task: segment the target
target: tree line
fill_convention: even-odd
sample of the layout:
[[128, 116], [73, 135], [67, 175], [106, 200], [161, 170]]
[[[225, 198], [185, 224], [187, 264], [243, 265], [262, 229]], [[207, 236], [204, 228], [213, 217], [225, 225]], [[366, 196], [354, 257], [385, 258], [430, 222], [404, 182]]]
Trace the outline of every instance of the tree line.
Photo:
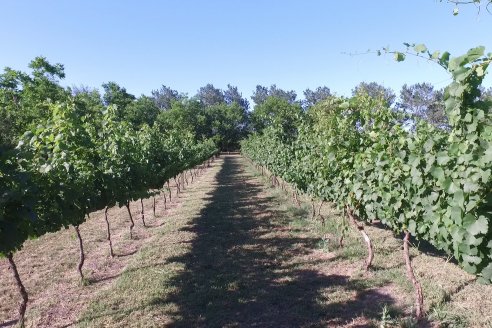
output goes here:
[[[200, 140], [212, 138], [220, 150], [238, 150], [240, 141], [253, 131], [260, 131], [264, 126], [263, 117], [272, 111], [272, 107], [288, 105], [294, 111], [305, 111], [317, 103], [334, 95], [329, 87], [321, 86], [313, 90], [307, 88], [303, 93], [304, 99], [299, 99], [295, 91], [278, 88], [275, 84], [268, 87], [259, 85], [254, 89], [251, 99], [255, 106], [250, 109], [250, 103], [235, 86], [229, 85], [223, 90], [208, 84], [198, 90], [193, 97], [164, 85], [147, 95], [137, 97], [115, 82], [107, 82], [102, 85], [102, 95], [99, 89], [85, 86], [63, 88], [60, 83], [65, 77], [64, 66], [60, 64], [51, 64], [45, 57], [36, 57], [29, 65], [32, 72], [28, 73], [6, 68], [0, 76], [0, 148], [14, 148], [19, 137], [27, 130], [47, 119], [50, 114], [49, 104], [73, 101], [77, 112], [81, 115], [95, 114], [110, 105], [117, 105], [119, 119], [128, 122], [136, 131], [145, 124], [151, 127], [158, 126], [161, 131], [174, 129], [192, 134]], [[392, 89], [373, 82], [360, 82], [352, 91], [352, 96], [362, 92], [376, 98], [383, 97], [388, 105], [411, 116], [422, 118], [443, 129], [447, 126], [442, 89], [435, 89], [433, 85], [426, 82], [403, 86], [398, 97]], [[482, 91], [482, 97], [492, 97], [492, 88]]]

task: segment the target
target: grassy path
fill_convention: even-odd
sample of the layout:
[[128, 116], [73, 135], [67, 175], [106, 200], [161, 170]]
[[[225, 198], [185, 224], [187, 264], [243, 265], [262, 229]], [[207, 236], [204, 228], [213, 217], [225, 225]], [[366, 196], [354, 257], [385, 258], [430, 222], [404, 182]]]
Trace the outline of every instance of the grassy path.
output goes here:
[[79, 324], [85, 327], [160, 327], [164, 326], [187, 327], [244, 327], [355, 326], [367, 325], [379, 317], [384, 303], [397, 310], [399, 302], [391, 295], [392, 289], [384, 286], [367, 287], [363, 279], [349, 278], [361, 263], [329, 265], [337, 257], [334, 253], [321, 249], [319, 236], [308, 228], [295, 223], [296, 217], [306, 215], [303, 211], [286, 206], [279, 196], [246, 169], [245, 160], [238, 156], [224, 156], [203, 179], [198, 188], [190, 189], [182, 209], [170, 217], [163, 229], [141, 252], [112, 288], [102, 293], [80, 319]]
[[[67, 248], [67, 243], [75, 241], [69, 232], [52, 234], [28, 244], [18, 257], [30, 291], [35, 290], [28, 311], [28, 326], [35, 327], [393, 327], [441, 326], [446, 327], [492, 327], [492, 286], [476, 285], [472, 277], [442, 258], [412, 250], [416, 273], [423, 285], [430, 322], [417, 324], [411, 321], [412, 290], [406, 279], [401, 252], [401, 240], [388, 231], [371, 226], [365, 227], [374, 242], [375, 254], [374, 269], [367, 273], [362, 270], [365, 249], [356, 231], [348, 229], [343, 248], [339, 248], [336, 234], [342, 220], [336, 211], [325, 205], [320, 213], [326, 218], [326, 226], [322, 226], [319, 220], [310, 220], [310, 204], [306, 203], [300, 208], [295, 207], [283, 191], [272, 188], [244, 158], [229, 154], [220, 158], [184, 191], [163, 216], [148, 221], [153, 228], [136, 227], [137, 240], [128, 240], [127, 220], [123, 210], [113, 209], [113, 228], [119, 254], [128, 255], [110, 260], [107, 252], [101, 213], [94, 213], [82, 229], [89, 240], [89, 274], [94, 282], [87, 286], [76, 286], [75, 262], [76, 248]], [[13, 303], [3, 309], [9, 297], [15, 297], [15, 291], [10, 283], [0, 282], [1, 319], [11, 318], [16, 309]], [[151, 200], [146, 200], [146, 213], [150, 213]], [[62, 266], [49, 266], [55, 257]], [[162, 201], [158, 200], [158, 212], [163, 214]], [[0, 262], [0, 275], [6, 270]]]

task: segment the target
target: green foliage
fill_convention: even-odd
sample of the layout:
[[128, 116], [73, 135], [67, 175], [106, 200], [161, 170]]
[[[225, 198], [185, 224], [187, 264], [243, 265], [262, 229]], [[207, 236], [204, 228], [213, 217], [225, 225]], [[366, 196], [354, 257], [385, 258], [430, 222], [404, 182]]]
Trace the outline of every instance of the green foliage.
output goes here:
[[30, 75], [22, 72], [13, 70], [8, 67], [4, 69], [4, 73], [0, 75], [0, 146], [9, 147], [15, 146], [18, 137], [22, 135], [25, 131], [44, 121], [50, 117], [50, 104], [56, 102], [62, 102], [67, 100], [69, 93], [60, 86], [57, 82], [65, 77], [63, 65], [59, 64], [52, 65], [43, 57], [36, 57], [28, 66], [33, 70]]
[[120, 110], [113, 104], [101, 112], [92, 112], [88, 115], [81, 115], [74, 102], [50, 105], [51, 116], [46, 122], [27, 132], [22, 136], [15, 150], [0, 152], [0, 255], [6, 255], [21, 248], [26, 239], [40, 236], [47, 232], [53, 232], [70, 225], [80, 225], [88, 212], [117, 204], [122, 205], [128, 201], [148, 196], [150, 190], [159, 190], [168, 179], [199, 164], [216, 153], [216, 146], [211, 140], [197, 141], [192, 134], [173, 132], [165, 134], [144, 124], [138, 131], [130, 124], [120, 119]]
[[[218, 147], [236, 146], [242, 135], [246, 119], [247, 102], [244, 102], [236, 88], [229, 86], [223, 97], [225, 101], [218, 105], [208, 107], [195, 100], [188, 100], [169, 89], [165, 89], [153, 98], [142, 96], [138, 99], [114, 82], [103, 84], [104, 94], [86, 87], [63, 90], [58, 81], [65, 77], [63, 64], [52, 65], [43, 57], [37, 57], [28, 65], [32, 70], [31, 75], [6, 68], [0, 79], [0, 257], [20, 249], [24, 241], [68, 226], [81, 224], [89, 212], [116, 205], [122, 206], [129, 201], [145, 197], [161, 189], [165, 182], [184, 171], [194, 167], [215, 154]], [[161, 112], [158, 103], [171, 104], [171, 109]]]
[[125, 121], [128, 121], [132, 126], [137, 127], [141, 127], [144, 125], [153, 126], [154, 123], [160, 111], [152, 98], [143, 95], [137, 99], [133, 102], [128, 105], [125, 111], [124, 116]]
[[20, 140], [17, 147], [19, 151], [17, 161], [21, 171], [25, 171], [31, 174], [33, 183], [37, 188], [37, 204], [34, 210], [37, 214], [37, 221], [33, 224], [35, 236], [58, 230], [62, 227], [67, 227], [72, 224], [77, 225], [83, 222], [93, 190], [95, 175], [95, 163], [94, 144], [84, 127], [81, 118], [75, 114], [73, 104], [50, 105], [52, 116], [44, 125], [39, 125], [34, 129], [25, 133]]
[[15, 151], [5, 151], [0, 148], [0, 256], [5, 255], [11, 252], [18, 250], [26, 239], [33, 234], [31, 223], [36, 219], [36, 215], [33, 211], [36, 189], [31, 181], [31, 177], [28, 173], [17, 170], [16, 161], [15, 159], [16, 155]]
[[103, 98], [105, 105], [116, 105], [124, 110], [127, 106], [135, 100], [135, 96], [127, 92], [125, 88], [120, 86], [115, 82], [111, 81], [102, 85], [104, 92]]
[[198, 138], [205, 138], [208, 134], [207, 118], [206, 116], [205, 109], [199, 101], [193, 99], [180, 102], [173, 102], [172, 106], [169, 110], [161, 111], [156, 119], [156, 123], [161, 132], [164, 132], [174, 130], [180, 131], [184, 134], [191, 133]]
[[492, 198], [490, 192], [492, 188], [492, 115], [489, 104], [480, 100], [479, 86], [492, 57], [484, 54], [483, 47], [473, 48], [463, 56], [452, 58], [448, 54], [430, 53], [424, 45], [407, 45], [418, 55], [424, 54], [448, 70], [454, 79], [444, 92], [445, 109], [450, 128], [448, 132], [423, 121], [417, 121], [414, 132], [404, 128], [402, 115], [390, 108], [384, 97], [377, 98], [358, 92], [350, 100], [330, 98], [312, 107], [301, 123], [297, 125], [298, 135], [293, 140], [280, 125], [271, 123], [259, 134], [254, 134], [242, 143], [242, 153], [294, 185], [298, 189], [320, 199], [333, 202], [341, 207], [350, 206], [361, 220], [371, 221], [378, 219], [396, 232], [406, 231], [453, 255], [466, 271], [478, 275], [483, 282], [492, 282]]
[[247, 132], [247, 114], [244, 107], [235, 101], [228, 104], [223, 102], [214, 105], [204, 106], [202, 102], [192, 99], [179, 102], [174, 102], [169, 110], [161, 111], [156, 118], [156, 127], [163, 133], [168, 133], [171, 131], [175, 131], [184, 135], [188, 133], [199, 140], [204, 141], [210, 139], [214, 141], [217, 147], [222, 150], [238, 149], [239, 145], [239, 141], [244, 137]]
[[302, 114], [302, 108], [299, 103], [289, 103], [286, 99], [274, 96], [268, 96], [262, 103], [256, 106], [251, 114], [251, 122], [253, 130], [257, 132], [260, 132], [268, 126], [273, 126], [280, 129], [285, 132], [286, 135], [294, 134], [298, 123]]
[[238, 103], [234, 102], [230, 104], [222, 104], [211, 106], [206, 109], [207, 125], [210, 130], [209, 138], [213, 139], [220, 149], [226, 150], [237, 149], [239, 148], [239, 141], [244, 137], [246, 132], [244, 123], [246, 120], [246, 114], [243, 108]]

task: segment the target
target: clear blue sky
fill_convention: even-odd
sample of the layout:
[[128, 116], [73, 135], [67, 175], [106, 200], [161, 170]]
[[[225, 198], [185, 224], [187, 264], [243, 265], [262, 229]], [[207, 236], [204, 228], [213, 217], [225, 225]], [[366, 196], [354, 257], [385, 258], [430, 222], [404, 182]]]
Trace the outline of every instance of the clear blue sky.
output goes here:
[[[352, 88], [361, 81], [375, 81], [393, 89], [398, 93], [402, 85], [426, 81], [443, 88], [449, 81], [448, 75], [437, 65], [419, 60], [411, 59], [403, 63], [395, 63], [390, 55], [378, 57], [373, 54], [351, 56], [343, 53], [362, 52], [388, 46], [393, 49], [403, 49], [403, 42], [425, 43], [431, 50], [448, 50], [453, 55], [459, 55], [476, 45], [484, 45], [487, 51], [492, 51], [492, 15], [483, 10], [479, 15], [474, 5], [462, 6], [459, 16], [452, 16], [453, 5], [435, 0], [380, 0], [374, 1], [352, 0], [194, 0], [156, 1], [48, 0], [14, 1], [0, 0], [0, 66], [27, 71], [27, 63], [38, 55], [46, 56], [50, 62], [64, 64], [67, 76], [62, 85], [85, 85], [98, 88], [106, 81], [115, 81], [135, 95], [148, 94], [163, 84], [193, 96], [198, 89], [208, 83], [223, 89], [229, 83], [236, 86], [248, 99], [257, 84], [268, 86], [274, 84], [281, 88], [296, 91], [301, 98], [304, 89], [325, 85], [340, 95], [349, 95]], [[491, 79], [488, 75], [485, 86], [492, 86]]]

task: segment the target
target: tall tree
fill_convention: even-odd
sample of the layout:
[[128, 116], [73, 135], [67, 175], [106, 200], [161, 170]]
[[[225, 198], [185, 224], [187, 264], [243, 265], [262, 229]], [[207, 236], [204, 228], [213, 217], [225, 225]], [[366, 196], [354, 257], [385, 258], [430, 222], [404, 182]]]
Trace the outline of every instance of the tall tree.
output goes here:
[[364, 82], [360, 82], [352, 91], [352, 95], [355, 96], [361, 93], [367, 93], [371, 97], [377, 99], [382, 98], [385, 102], [387, 106], [391, 106], [394, 102], [396, 98], [394, 91], [390, 88], [387, 88], [381, 85], [376, 82], [369, 82], [371, 83]]
[[432, 84], [423, 82], [408, 86], [407, 84], [404, 84], [400, 92], [400, 100], [397, 104], [397, 107], [412, 115], [414, 115], [429, 122], [438, 127], [447, 127], [448, 122], [444, 107], [443, 92], [442, 90], [435, 90]]
[[186, 98], [186, 96], [171, 88], [164, 85], [163, 84], [159, 90], [153, 90], [151, 93], [156, 106], [162, 110], [166, 110], [170, 109], [174, 101], [180, 101]]
[[179, 131], [183, 133], [189, 132], [200, 140], [202, 140], [210, 135], [209, 131], [210, 127], [207, 124], [207, 119], [203, 104], [198, 100], [194, 98], [180, 102], [174, 102], [169, 110], [165, 111], [160, 111], [156, 119], [156, 123], [161, 132], [174, 131]]
[[249, 103], [247, 99], [242, 97], [242, 95], [238, 90], [237, 86], [232, 86], [228, 83], [227, 88], [223, 93], [225, 103], [228, 104], [236, 103], [246, 112], [249, 108]]
[[297, 126], [301, 117], [303, 110], [298, 102], [290, 103], [284, 98], [272, 96], [269, 96], [265, 101], [255, 107], [251, 115], [251, 121], [252, 129], [257, 132], [260, 132], [268, 126], [274, 126], [282, 130], [285, 135], [293, 136], [297, 130]]
[[269, 88], [259, 85], [256, 86], [256, 90], [253, 93], [252, 99], [256, 105], [260, 105], [267, 100], [268, 97], [272, 96], [278, 98], [285, 99], [288, 103], [292, 104], [296, 101], [297, 95], [294, 90], [286, 91], [277, 87], [274, 83]]
[[104, 92], [103, 98], [105, 106], [112, 105], [116, 105], [122, 109], [126, 108], [129, 104], [135, 100], [135, 96], [127, 92], [125, 88], [120, 86], [115, 82], [109, 82], [102, 85]]
[[131, 123], [134, 128], [140, 128], [144, 123], [152, 127], [160, 111], [160, 110], [156, 105], [153, 98], [143, 95], [128, 105], [125, 109], [125, 120]]
[[328, 98], [332, 96], [331, 92], [329, 88], [325, 86], [322, 86], [313, 91], [309, 89], [307, 89], [303, 92], [304, 94], [305, 99], [303, 102], [303, 106], [306, 108], [310, 107], [323, 100]]
[[246, 113], [242, 107], [236, 102], [229, 104], [222, 104], [206, 107], [207, 126], [210, 134], [209, 137], [213, 139], [218, 147], [222, 150], [228, 151], [238, 149], [239, 147], [239, 141], [245, 136], [245, 127]]
[[104, 109], [103, 101], [100, 93], [97, 89], [86, 86], [74, 86], [69, 89], [74, 100], [76, 105], [76, 111], [82, 115], [85, 115], [90, 113], [94, 115], [98, 113]]
[[200, 88], [196, 96], [199, 101], [206, 107], [206, 106], [210, 106], [220, 104], [225, 102], [224, 95], [221, 89], [215, 88], [212, 84], [208, 84], [205, 86]]
[[480, 90], [481, 94], [480, 99], [483, 100], [487, 100], [492, 101], [492, 87], [490, 87], [487, 89], [486, 89], [483, 87], [481, 87]]
[[18, 137], [31, 126], [34, 126], [43, 122], [51, 115], [51, 110], [50, 103], [66, 101], [69, 93], [59, 85], [59, 80], [65, 78], [64, 67], [60, 64], [52, 64], [44, 57], [37, 57], [28, 64], [32, 70], [31, 74], [27, 74], [20, 71], [13, 70], [7, 67], [0, 76], [0, 144], [14, 146]]

